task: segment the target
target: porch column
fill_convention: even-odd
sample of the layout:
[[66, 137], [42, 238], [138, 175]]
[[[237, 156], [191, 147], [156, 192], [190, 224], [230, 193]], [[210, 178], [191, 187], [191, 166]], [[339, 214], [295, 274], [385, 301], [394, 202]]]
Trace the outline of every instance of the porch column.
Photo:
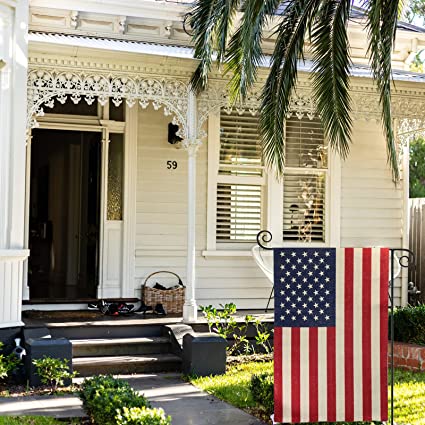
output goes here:
[[0, 328], [22, 326], [21, 314], [24, 262], [30, 252], [24, 248], [25, 206], [26, 146], [26, 125], [27, 103], [26, 89], [27, 73], [27, 46], [28, 0], [0, 0], [0, 203], [1, 207], [0, 218]]
[[188, 216], [187, 220], [188, 225], [187, 232], [187, 262], [185, 302], [183, 308], [183, 321], [187, 323], [197, 321], [197, 307], [195, 291], [196, 276], [195, 278], [196, 262], [196, 159], [197, 153], [200, 143], [197, 137], [197, 110], [196, 97], [194, 93], [190, 90], [188, 101], [187, 124], [187, 139], [183, 141], [183, 145], [188, 153]]

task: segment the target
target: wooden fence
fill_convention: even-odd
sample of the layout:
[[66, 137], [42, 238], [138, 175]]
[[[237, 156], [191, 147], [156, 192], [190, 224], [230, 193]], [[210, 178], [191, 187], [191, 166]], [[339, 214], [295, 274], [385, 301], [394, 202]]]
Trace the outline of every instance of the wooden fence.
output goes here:
[[409, 200], [410, 214], [409, 245], [409, 249], [415, 253], [416, 259], [416, 267], [409, 270], [409, 281], [413, 282], [421, 292], [419, 299], [423, 304], [425, 301], [425, 198], [413, 198]]

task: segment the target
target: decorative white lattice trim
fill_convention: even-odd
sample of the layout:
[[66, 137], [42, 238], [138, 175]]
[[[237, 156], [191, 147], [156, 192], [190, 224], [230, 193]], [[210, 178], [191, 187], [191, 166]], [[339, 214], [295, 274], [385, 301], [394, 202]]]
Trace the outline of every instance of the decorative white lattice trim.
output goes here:
[[29, 129], [36, 125], [35, 117], [43, 115], [45, 107], [53, 107], [55, 100], [63, 104], [69, 98], [77, 105], [83, 98], [89, 105], [97, 100], [103, 105], [111, 98], [113, 103], [118, 107], [124, 100], [131, 107], [138, 103], [145, 109], [151, 103], [156, 110], [162, 107], [165, 115], [173, 115], [173, 123], [180, 125], [180, 136], [186, 139], [188, 135], [187, 122], [188, 96], [188, 81], [174, 78], [160, 77], [146, 77], [137, 75], [131, 76], [127, 75], [107, 74], [85, 71], [72, 71], [37, 69], [30, 69], [28, 76], [28, 118], [27, 125]]

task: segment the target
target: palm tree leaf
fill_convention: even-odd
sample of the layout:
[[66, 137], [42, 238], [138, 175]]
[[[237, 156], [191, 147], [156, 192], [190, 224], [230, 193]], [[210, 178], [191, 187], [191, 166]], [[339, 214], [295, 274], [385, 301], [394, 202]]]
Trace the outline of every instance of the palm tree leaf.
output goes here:
[[277, 35], [276, 45], [272, 57], [271, 69], [263, 91], [262, 98], [260, 121], [260, 127], [262, 135], [264, 162], [269, 168], [273, 168], [280, 178], [283, 174], [285, 157], [284, 146], [284, 121], [288, 113], [292, 94], [297, 80], [298, 62], [303, 53], [305, 37], [309, 30], [313, 19], [320, 6], [321, 0], [289, 0], [282, 21], [277, 30]]
[[369, 45], [368, 50], [372, 70], [380, 95], [380, 101], [382, 108], [382, 121], [387, 143], [387, 149], [388, 161], [391, 167], [394, 180], [399, 180], [399, 167], [397, 157], [393, 127], [391, 107], [391, 88], [392, 74], [391, 57], [392, 49], [395, 38], [400, 4], [399, 0], [371, 0], [368, 3], [368, 23]]
[[201, 60], [191, 79], [191, 85], [197, 91], [204, 89], [206, 86], [213, 59], [213, 54], [216, 53], [218, 64], [224, 60], [228, 38], [237, 10], [239, 6], [240, 0], [197, 0], [191, 11], [190, 23], [193, 31], [193, 39], [195, 47], [194, 57]]
[[271, 20], [281, 0], [251, 0], [244, 3], [242, 9], [242, 19], [239, 27], [231, 38], [227, 51], [226, 58], [227, 65], [226, 72], [231, 72], [232, 76], [229, 86], [232, 100], [240, 99], [244, 100], [249, 89], [256, 80], [258, 67], [260, 66], [263, 57], [263, 53], [261, 44], [263, 39], [263, 29]]
[[326, 135], [332, 147], [344, 158], [348, 155], [352, 124], [351, 113], [351, 101], [349, 93], [350, 88], [349, 77], [351, 63], [348, 52], [349, 46], [347, 31], [351, 0], [331, 0], [323, 4], [316, 20], [312, 36], [314, 68], [313, 81], [313, 91], [318, 111], [322, 121]]

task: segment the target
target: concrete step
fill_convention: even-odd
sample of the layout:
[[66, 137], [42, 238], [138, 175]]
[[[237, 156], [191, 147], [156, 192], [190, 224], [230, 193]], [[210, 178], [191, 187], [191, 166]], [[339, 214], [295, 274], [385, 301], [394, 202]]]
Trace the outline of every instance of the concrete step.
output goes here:
[[177, 371], [181, 371], [181, 358], [172, 354], [153, 354], [151, 355], [134, 355], [112, 356], [81, 357], [73, 359], [73, 367], [82, 377], [100, 374], [124, 374], [135, 373], [156, 372]]
[[151, 337], [162, 335], [162, 325], [145, 325], [140, 321], [123, 321], [118, 320], [114, 321], [61, 323], [48, 324], [48, 328], [53, 338], [64, 337], [71, 340], [88, 339], [95, 339], [99, 338], [103, 339], [116, 338]]
[[103, 339], [75, 339], [71, 340], [73, 351], [73, 358], [84, 357], [109, 356], [137, 355], [144, 354], [160, 354], [169, 353], [171, 345], [168, 337], [152, 336], [154, 337], [113, 338]]

